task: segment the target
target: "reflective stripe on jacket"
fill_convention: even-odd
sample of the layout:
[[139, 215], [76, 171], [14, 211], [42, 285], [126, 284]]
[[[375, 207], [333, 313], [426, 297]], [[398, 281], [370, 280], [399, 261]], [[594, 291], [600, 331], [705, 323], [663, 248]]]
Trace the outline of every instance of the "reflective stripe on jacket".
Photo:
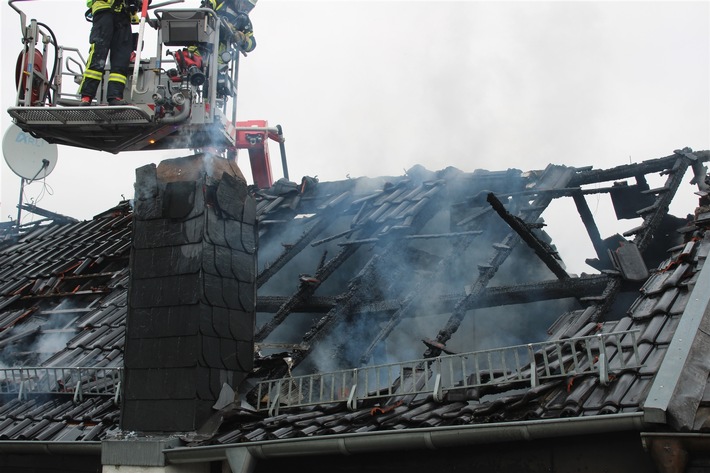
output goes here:
[[124, 10], [125, 8], [124, 0], [86, 0], [87, 7], [91, 9], [93, 15], [98, 11], [108, 9], [112, 9], [117, 12]]

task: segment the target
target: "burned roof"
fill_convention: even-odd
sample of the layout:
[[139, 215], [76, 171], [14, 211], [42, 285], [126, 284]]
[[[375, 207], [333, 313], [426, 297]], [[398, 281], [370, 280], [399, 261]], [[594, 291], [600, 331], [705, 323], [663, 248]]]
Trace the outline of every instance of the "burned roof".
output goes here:
[[[698, 369], [692, 383], [675, 379], [666, 355], [674, 342], [682, 344], [689, 364], [699, 348], [693, 341], [698, 327], [682, 321], [698, 317], [697, 287], [710, 246], [707, 208], [686, 219], [668, 215], [668, 207], [690, 166], [697, 182], [705, 182], [701, 168], [709, 153], [684, 149], [662, 158], [603, 170], [550, 165], [542, 171], [461, 171], [451, 168], [435, 172], [416, 166], [403, 176], [324, 182], [305, 177], [299, 184], [280, 180], [271, 189], [256, 190], [259, 264], [254, 374], [238, 388], [239, 402], [226, 401], [215, 407], [215, 421], [183, 439], [190, 445], [224, 444], [376, 431], [613, 415], [640, 420], [658, 375], [683, 386], [695, 401], [689, 408], [674, 406], [672, 393], [655, 392], [651, 420], [679, 429], [704, 429], [707, 419], [704, 395], [708, 373]], [[126, 202], [86, 222], [47, 223], [15, 233], [6, 230], [0, 248], [0, 379], [0, 439], [93, 441], [117, 434], [131, 236], [131, 206]], [[555, 199], [572, 199], [595, 252], [587, 258], [591, 274], [570, 274], [544, 227], [543, 213]], [[638, 227], [603, 238], [585, 197], [608, 193], [619, 219], [639, 219]], [[651, 189], [646, 176], [661, 176], [661, 185]], [[681, 343], [674, 336], [677, 330], [687, 331], [689, 338]]]
[[[419, 390], [379, 393], [362, 393], [360, 402], [309, 405], [308, 396], [318, 396], [310, 386], [328, 377], [323, 373], [302, 379], [296, 376], [266, 392], [281, 391], [282, 401], [278, 409], [264, 410], [265, 418], [255, 417], [253, 412], [231, 406], [223, 411], [224, 423], [211, 442], [222, 443], [271, 440], [337, 434], [478, 424], [486, 424], [618, 414], [640, 414], [691, 297], [710, 247], [710, 233], [695, 234], [688, 243], [672, 250], [641, 288], [638, 297], [618, 321], [598, 321], [593, 318], [593, 308], [579, 309], [566, 313], [553, 324], [548, 342], [444, 356], [427, 363], [404, 363], [395, 367], [404, 380], [421, 383]], [[695, 412], [677, 415], [691, 422], [683, 428], [697, 430], [708, 418], [694, 419]], [[356, 388], [357, 384], [349, 374], [345, 383], [329, 380], [345, 389]], [[360, 366], [359, 371], [368, 373], [354, 378], [361, 382], [376, 371]], [[427, 375], [433, 379], [441, 374], [443, 387], [427, 382]], [[528, 350], [537, 364], [534, 369], [528, 361]], [[445, 380], [449, 370], [457, 370], [457, 375]], [[301, 409], [288, 409], [289, 404], [301, 405]], [[380, 366], [377, 370], [385, 374], [389, 368]]]
[[115, 208], [84, 222], [43, 223], [31, 226], [18, 235], [7, 231], [0, 252], [0, 360], [2, 366], [0, 439], [75, 440], [98, 440], [110, 429], [118, 425], [117, 389], [122, 365], [128, 279], [128, 261], [131, 243], [131, 213], [129, 203], [125, 202]]

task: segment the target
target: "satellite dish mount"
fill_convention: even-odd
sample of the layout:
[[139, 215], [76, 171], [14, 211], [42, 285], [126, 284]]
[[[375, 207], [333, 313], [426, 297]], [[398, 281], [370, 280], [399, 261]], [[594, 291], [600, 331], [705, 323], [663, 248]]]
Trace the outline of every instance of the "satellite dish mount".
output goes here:
[[21, 178], [18, 207], [17, 224], [18, 228], [20, 224], [25, 184], [33, 181], [46, 178], [53, 170], [57, 162], [58, 152], [56, 144], [50, 144], [44, 140], [36, 138], [13, 124], [7, 130], [3, 138], [2, 149], [5, 160], [12, 171]]

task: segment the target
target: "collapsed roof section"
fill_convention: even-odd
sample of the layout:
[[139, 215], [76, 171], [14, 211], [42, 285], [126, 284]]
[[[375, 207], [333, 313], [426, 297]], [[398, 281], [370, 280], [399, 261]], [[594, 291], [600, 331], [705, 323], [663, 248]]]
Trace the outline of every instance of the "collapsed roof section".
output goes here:
[[[403, 177], [377, 180], [362, 179], [316, 184], [304, 179], [300, 187], [276, 186], [273, 195], [263, 195], [258, 208], [260, 223], [259, 325], [254, 339], [267, 349], [273, 341], [277, 347], [292, 345], [288, 366], [282, 366], [268, 376], [279, 377], [304, 361], [319, 371], [438, 355], [447, 348], [458, 352], [544, 340], [547, 329], [561, 313], [584, 308], [586, 321], [618, 320], [624, 313], [610, 310], [618, 294], [632, 289], [648, 276], [647, 261], [652, 268], [664, 257], [664, 250], [682, 241], [676, 230], [688, 222], [668, 215], [668, 208], [688, 167], [707, 158], [684, 150], [664, 158], [605, 170], [579, 169], [550, 165], [543, 171], [523, 173], [517, 170], [464, 173], [451, 168], [435, 173], [416, 167]], [[555, 198], [572, 198], [597, 255], [587, 261], [603, 275], [571, 277], [543, 229], [542, 214]], [[624, 233], [602, 238], [584, 196], [608, 192], [621, 218], [638, 217], [642, 224]], [[659, 174], [666, 180], [659, 188], [650, 189], [645, 176]], [[313, 325], [308, 326], [304, 312], [312, 317]], [[395, 353], [401, 347], [410, 348], [407, 353]], [[301, 330], [280, 327], [307, 326]], [[492, 308], [507, 305], [505, 312]], [[431, 339], [422, 347], [418, 340]], [[319, 343], [327, 335], [329, 343]]]
[[[195, 442], [223, 443], [385, 429], [613, 413], [639, 413], [686, 309], [710, 247], [702, 229], [710, 219], [707, 207], [689, 220], [668, 216], [668, 207], [690, 166], [701, 192], [706, 184], [702, 163], [710, 159], [710, 153], [684, 149], [666, 157], [604, 170], [549, 165], [542, 171], [463, 172], [450, 168], [435, 173], [416, 166], [400, 177], [321, 182], [307, 177], [299, 184], [280, 181], [267, 192], [256, 192], [259, 227], [259, 258], [255, 370], [239, 390], [255, 409], [223, 404], [226, 421]], [[0, 439], [85, 440], [104, 438], [117, 426], [120, 372], [125, 324], [132, 209], [125, 203], [89, 221], [39, 225], [27, 231], [6, 230], [0, 248], [0, 340], [2, 352]], [[544, 230], [541, 216], [555, 199], [572, 198], [595, 251], [589, 261], [596, 274], [570, 275]], [[410, 374], [370, 384], [364, 393], [342, 382], [331, 401], [309, 407], [303, 395], [314, 391], [290, 388], [299, 377], [394, 362]], [[469, 369], [429, 387], [435, 373], [427, 359], [532, 344], [534, 361], [489, 365], [488, 373]], [[638, 217], [640, 224], [620, 235], [602, 236], [584, 196], [609, 193], [619, 218]], [[703, 409], [674, 410], [670, 402], [655, 407], [654, 420], [676, 425], [704, 425], [702, 419], [690, 419]], [[59, 332], [65, 337], [50, 351], [35, 348], [38, 341]], [[708, 376], [693, 381], [698, 406]], [[648, 183], [659, 174], [662, 184], [652, 189]], [[101, 368], [109, 371], [77, 371], [78, 367]], [[602, 352], [610, 364], [599, 370]]]
[[[705, 393], [709, 382], [705, 360], [709, 339], [699, 327], [709, 323], [708, 313], [710, 273], [705, 265], [710, 247], [710, 232], [694, 232], [688, 243], [675, 247], [637, 293], [638, 297], [617, 321], [593, 322], [593, 306], [567, 312], [553, 326], [549, 341], [448, 355], [402, 363], [290, 377], [262, 383], [259, 393], [264, 418], [231, 404], [222, 411], [224, 423], [209, 440], [195, 438], [195, 443], [225, 444], [411, 429], [462, 428], [461, 442], [482, 443], [492, 430], [464, 432], [467, 427], [499, 425], [509, 441], [551, 436], [532, 425], [543, 419], [552, 430], [564, 427], [551, 421], [564, 419], [569, 434], [590, 433], [596, 429], [615, 430], [706, 431], [710, 421]], [[596, 420], [602, 416], [606, 425], [600, 428]]]

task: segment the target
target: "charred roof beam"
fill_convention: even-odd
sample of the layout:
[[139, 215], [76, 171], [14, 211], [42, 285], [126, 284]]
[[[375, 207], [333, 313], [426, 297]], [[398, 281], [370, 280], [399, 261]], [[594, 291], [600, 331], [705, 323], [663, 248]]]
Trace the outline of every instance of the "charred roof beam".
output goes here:
[[[327, 328], [332, 325], [334, 321], [351, 312], [360, 300], [356, 295], [362, 282], [368, 280], [374, 276], [377, 264], [382, 255], [376, 253], [365, 265], [350, 283], [348, 292], [341, 299], [340, 303], [335, 306], [315, 323], [303, 336], [301, 344], [305, 349], [292, 352], [290, 365], [283, 364], [274, 368], [266, 375], [266, 379], [276, 379], [284, 376], [289, 370], [293, 369], [303, 361], [311, 352], [317, 341], [321, 339], [327, 332]], [[257, 389], [255, 386], [247, 395], [247, 400], [258, 406]], [[260, 335], [264, 330], [264, 326], [254, 337], [255, 342], [262, 342], [266, 335]], [[353, 252], [356, 246], [344, 247], [340, 254], [345, 254]], [[391, 244], [388, 248], [392, 253], [396, 253], [399, 245]], [[298, 295], [293, 295], [287, 303], [292, 303], [295, 308], [297, 301], [293, 301]]]
[[[595, 296], [601, 293], [612, 278], [603, 274], [560, 280], [554, 280], [525, 284], [518, 284], [511, 286], [498, 286], [484, 289], [478, 298], [469, 301], [468, 310], [509, 305], [521, 304], [568, 298], [575, 298], [582, 299]], [[326, 313], [338, 304], [342, 296], [311, 296], [292, 308], [292, 313]], [[393, 312], [401, 308], [404, 303], [404, 299], [386, 299], [359, 305], [355, 310], [355, 314], [368, 314], [380, 312]], [[260, 296], [257, 300], [257, 312], [276, 312], [288, 300], [288, 296]], [[441, 294], [435, 297], [437, 301], [433, 309], [443, 313], [451, 311], [455, 305], [465, 295], [461, 294]]]
[[46, 218], [52, 220], [56, 223], [75, 223], [79, 221], [72, 217], [49, 211], [45, 209], [40, 208], [35, 205], [31, 204], [23, 204], [18, 206], [18, 208]]
[[[293, 245], [284, 245], [285, 250], [279, 255], [275, 261], [263, 269], [257, 277], [256, 281], [257, 289], [264, 284], [308, 245], [312, 240], [329, 226], [331, 221], [331, 217], [341, 211], [351, 193], [348, 191], [337, 196], [319, 208], [322, 212], [308, 230], [305, 231]], [[268, 213], [264, 210], [264, 214]]]
[[[402, 240], [408, 241], [413, 240], [438, 239], [467, 237], [472, 236], [477, 236], [483, 233], [483, 232], [479, 230], [469, 231], [435, 234], [413, 235], [406, 235], [399, 238]], [[392, 238], [389, 234], [380, 237], [344, 242], [337, 244], [340, 246], [357, 245], [373, 243], [378, 243], [384, 238], [388, 239]]]
[[487, 201], [498, 214], [520, 237], [535, 253], [546, 266], [560, 279], [566, 279], [570, 277], [562, 266], [556, 257], [556, 253], [546, 244], [539, 239], [531, 230], [528, 224], [523, 221], [506, 210], [503, 204], [493, 193], [489, 193], [487, 197]]
[[584, 196], [580, 191], [572, 195], [573, 199], [586, 230], [599, 260], [604, 261], [608, 258], [607, 249], [604, 244], [590, 208]]
[[649, 174], [662, 172], [673, 167], [678, 159], [679, 154], [690, 153], [700, 162], [705, 162], [710, 160], [710, 151], [693, 152], [688, 147], [683, 150], [680, 150], [672, 155], [660, 158], [647, 160], [637, 164], [631, 164], [623, 165], [607, 169], [587, 170], [578, 169], [576, 174], [572, 178], [569, 184], [571, 187], [583, 185], [624, 179], [634, 177], [640, 174]]
[[644, 221], [641, 230], [634, 240], [634, 242], [640, 251], [644, 251], [652, 239], [654, 234], [660, 225], [664, 217], [668, 212], [669, 206], [675, 195], [690, 164], [689, 160], [685, 157], [677, 154], [675, 162], [666, 172], [668, 177], [664, 186], [667, 191], [660, 194], [656, 197], [655, 203], [651, 206], [638, 212]]
[[[367, 348], [360, 357], [360, 364], [363, 365], [367, 363], [375, 350], [392, 332], [405, 316], [409, 315], [417, 305], [421, 302], [423, 298], [428, 298], [431, 287], [430, 280], [421, 280], [409, 293], [402, 302], [402, 305], [392, 314], [387, 322], [376, 335]], [[446, 236], [455, 235], [458, 237], [454, 242], [447, 256], [438, 262], [434, 272], [435, 279], [441, 275], [451, 267], [455, 260], [459, 258], [461, 254], [482, 231], [472, 231], [468, 232], [460, 232], [457, 234], [445, 234]], [[418, 235], [417, 238], [427, 238], [441, 236], [443, 235]], [[411, 239], [415, 239], [413, 235]]]
[[255, 333], [254, 340], [259, 342], [262, 341], [285, 320], [292, 312], [295, 307], [314, 294], [317, 288], [341, 265], [357, 250], [357, 247], [345, 247], [334, 257], [326, 263], [320, 265], [313, 277], [307, 278], [302, 278], [298, 290], [281, 306], [272, 319], [267, 322]]
[[280, 254], [274, 262], [266, 266], [258, 275], [256, 281], [257, 288], [262, 286], [284, 266], [307, 246], [311, 240], [328, 226], [327, 219], [320, 218], [312, 224], [310, 228], [303, 233], [294, 244], [288, 245], [284, 245], [285, 250]]
[[[637, 234], [633, 242], [641, 253], [645, 250], [669, 209], [670, 204], [680, 184], [687, 169], [691, 164], [689, 159], [685, 156], [676, 154], [671, 162], [666, 158], [659, 158], [668, 165], [663, 171], [668, 177], [663, 188], [667, 190], [657, 195], [655, 203], [645, 211], [643, 217], [644, 221], [642, 225], [625, 233], [624, 236]], [[596, 306], [590, 318], [591, 322], [599, 322], [609, 310], [621, 288], [621, 277], [610, 280], [602, 295], [604, 302]]]
[[[445, 344], [459, 328], [468, 310], [468, 305], [480, 296], [496, 273], [499, 267], [503, 264], [514, 248], [521, 240], [519, 235], [514, 231], [509, 233], [502, 242], [494, 245], [495, 252], [486, 265], [479, 265], [479, 274], [471, 287], [471, 291], [463, 298], [458, 301], [445, 325], [438, 333], [435, 341], [441, 344]], [[540, 189], [559, 188], [567, 187], [574, 171], [571, 167], [561, 169], [555, 166], [548, 166], [536, 184]], [[537, 219], [552, 200], [553, 196], [544, 193], [538, 195], [533, 204], [520, 210], [520, 215], [525, 215], [530, 219]], [[440, 355], [441, 350], [434, 348], [429, 348], [424, 354], [424, 358], [431, 358]]]
[[[371, 280], [377, 277], [377, 267], [383, 259], [386, 261], [395, 260], [400, 257], [402, 252], [406, 250], [407, 246], [402, 244], [398, 238], [393, 238], [388, 244], [381, 248], [379, 252], [372, 256], [355, 277], [350, 282], [348, 291], [340, 297], [337, 305], [317, 321], [305, 334], [302, 339], [302, 345], [310, 348], [306, 350], [300, 350], [294, 353], [291, 358], [291, 370], [299, 365], [311, 352], [317, 341], [324, 338], [336, 321], [354, 313], [357, 307], [361, 305], [364, 294], [370, 292]], [[442, 194], [438, 190], [420, 206], [415, 214], [411, 216], [411, 223], [406, 227], [399, 227], [403, 231], [416, 233], [437, 214]], [[274, 379], [284, 376], [289, 367], [282, 367], [269, 373], [268, 378]], [[339, 255], [351, 255], [358, 249], [358, 245], [344, 247]], [[379, 227], [369, 225], [365, 227], [375, 232]], [[256, 394], [254, 388], [246, 397], [253, 398]], [[255, 341], [260, 341], [255, 334]]]
[[[344, 263], [359, 249], [361, 245], [350, 245], [342, 248], [338, 254], [330, 260], [326, 262], [322, 261], [313, 277], [302, 276], [300, 285], [296, 292], [279, 308], [274, 317], [257, 330], [255, 334], [255, 341], [262, 341], [282, 323], [283, 323], [292, 312], [294, 307], [298, 306], [301, 302], [312, 296], [320, 285], [339, 267]], [[366, 236], [370, 235], [377, 231], [379, 227], [372, 225], [362, 225], [357, 229]], [[338, 203], [343, 202], [339, 197], [333, 200]]]
[[[302, 300], [291, 309], [291, 313], [326, 313], [334, 307], [337, 303], [337, 297], [327, 296], [311, 296]], [[289, 300], [291, 296], [257, 296], [256, 311], [266, 313], [273, 313], [278, 311], [281, 306]]]

